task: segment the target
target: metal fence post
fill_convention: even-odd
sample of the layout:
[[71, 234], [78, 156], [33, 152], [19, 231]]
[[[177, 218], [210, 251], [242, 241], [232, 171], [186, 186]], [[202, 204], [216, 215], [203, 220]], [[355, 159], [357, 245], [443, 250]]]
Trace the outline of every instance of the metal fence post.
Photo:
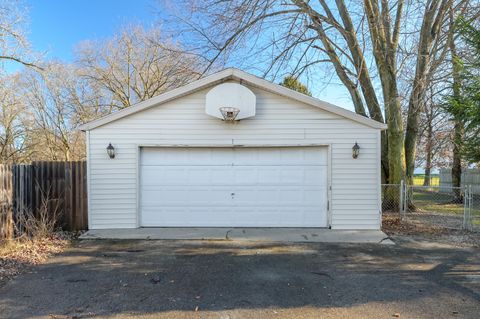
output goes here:
[[475, 193], [473, 189], [475, 185], [470, 184], [469, 187], [470, 200], [469, 203], [469, 209], [470, 221], [471, 231], [476, 231], [478, 226], [477, 221], [478, 217], [478, 213], [476, 209], [475, 202]]
[[468, 199], [469, 197], [468, 206], [468, 215], [469, 219], [468, 220], [469, 230], [472, 231], [474, 230], [474, 227], [472, 215], [473, 197], [472, 184], [469, 184], [468, 187], [468, 192], [469, 194]]
[[468, 194], [468, 185], [464, 185], [463, 190], [464, 190], [463, 199], [464, 204], [463, 223], [463, 229], [468, 229], [467, 225], [468, 215], [467, 217], [468, 211], [467, 212]]
[[400, 182], [399, 203], [399, 209], [401, 218], [404, 218], [405, 213], [404, 204], [404, 196], [405, 198], [404, 190], [405, 192], [404, 184], [404, 180], [401, 180]]
[[470, 199], [471, 193], [471, 185], [465, 185], [464, 188], [464, 208], [463, 229], [467, 230], [471, 230], [471, 197]]

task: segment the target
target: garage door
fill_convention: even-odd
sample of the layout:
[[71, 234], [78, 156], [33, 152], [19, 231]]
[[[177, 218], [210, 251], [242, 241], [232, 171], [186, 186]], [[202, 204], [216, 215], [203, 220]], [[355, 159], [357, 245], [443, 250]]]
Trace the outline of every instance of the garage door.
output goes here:
[[140, 225], [146, 227], [163, 226], [184, 227], [327, 227], [327, 149], [323, 147], [285, 147], [283, 148], [142, 148], [140, 164]]

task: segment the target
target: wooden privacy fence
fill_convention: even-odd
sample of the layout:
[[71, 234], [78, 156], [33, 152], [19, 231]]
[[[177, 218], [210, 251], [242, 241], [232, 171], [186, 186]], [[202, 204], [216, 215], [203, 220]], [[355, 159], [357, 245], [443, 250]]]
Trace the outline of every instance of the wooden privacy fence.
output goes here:
[[[480, 169], [463, 169], [461, 177], [461, 186], [464, 187], [464, 185], [471, 185], [471, 189], [473, 194], [480, 194]], [[452, 187], [452, 180], [451, 169], [440, 169], [440, 187], [447, 190]]]
[[39, 217], [41, 210], [49, 214], [58, 216], [59, 223], [65, 230], [82, 230], [87, 229], [88, 222], [87, 217], [87, 194], [86, 161], [67, 162], [37, 161], [30, 164], [0, 165], [1, 183], [0, 188], [1, 213], [0, 238], [11, 236], [12, 222], [21, 212], [28, 211]]

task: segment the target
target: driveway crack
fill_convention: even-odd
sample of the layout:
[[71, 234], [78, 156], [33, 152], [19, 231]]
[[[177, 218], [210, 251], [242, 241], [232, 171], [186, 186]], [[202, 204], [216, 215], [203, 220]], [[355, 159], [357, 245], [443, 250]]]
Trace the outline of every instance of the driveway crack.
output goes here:
[[230, 232], [234, 231], [232, 230], [234, 229], [230, 229], [226, 232], [225, 239], [227, 240], [231, 240], [229, 237]]

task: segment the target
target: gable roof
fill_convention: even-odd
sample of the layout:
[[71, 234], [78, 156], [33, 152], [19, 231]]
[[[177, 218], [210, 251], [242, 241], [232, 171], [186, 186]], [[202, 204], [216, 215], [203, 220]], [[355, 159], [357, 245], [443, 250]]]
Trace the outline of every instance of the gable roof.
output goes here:
[[84, 124], [78, 127], [81, 131], [87, 131], [147, 109], [173, 100], [203, 89], [223, 82], [227, 80], [240, 80], [247, 84], [306, 104], [315, 107], [376, 129], [386, 129], [387, 125], [326, 102], [303, 94], [260, 78], [235, 68], [228, 68], [221, 71], [205, 77], [186, 85], [172, 90], [147, 100], [143, 101], [121, 110]]

